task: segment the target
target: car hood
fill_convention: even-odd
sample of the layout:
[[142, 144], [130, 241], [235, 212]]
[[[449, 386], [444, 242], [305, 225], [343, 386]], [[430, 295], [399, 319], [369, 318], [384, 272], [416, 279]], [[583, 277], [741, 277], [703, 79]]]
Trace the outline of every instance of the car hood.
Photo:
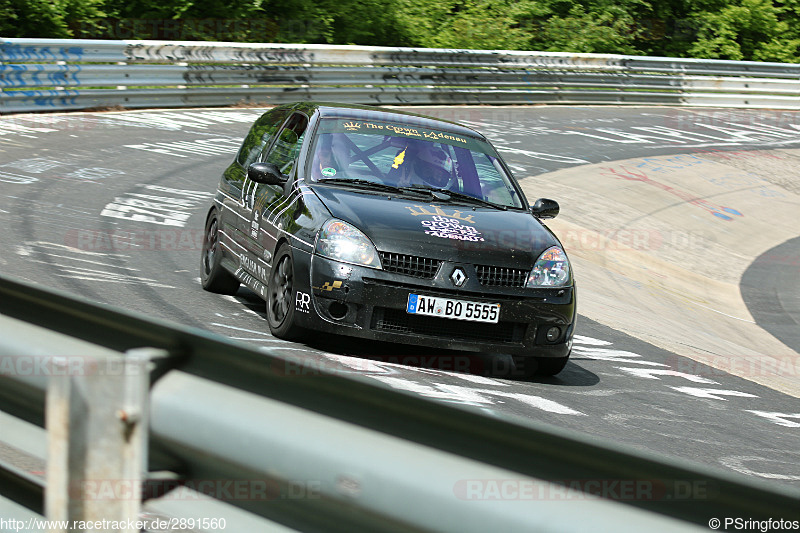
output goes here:
[[427, 199], [417, 199], [350, 189], [340, 186], [315, 184], [311, 187], [333, 216], [356, 226], [368, 236], [379, 250], [445, 260], [529, 269], [544, 250], [559, 243], [552, 233], [527, 211], [504, 210], [453, 202], [439, 202]]

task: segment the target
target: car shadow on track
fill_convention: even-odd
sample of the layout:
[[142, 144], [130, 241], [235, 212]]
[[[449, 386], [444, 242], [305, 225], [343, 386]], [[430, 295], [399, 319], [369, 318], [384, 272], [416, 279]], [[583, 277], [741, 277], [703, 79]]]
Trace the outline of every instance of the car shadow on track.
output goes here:
[[[600, 380], [598, 376], [572, 361], [556, 376], [540, 376], [520, 371], [515, 366], [510, 355], [499, 353], [483, 353], [431, 348], [427, 347], [361, 339], [340, 335], [315, 335], [311, 332], [299, 343], [311, 349], [338, 355], [357, 357], [384, 363], [394, 364], [421, 369], [461, 373], [479, 376], [565, 387], [589, 387], [598, 384]], [[243, 286], [235, 296], [251, 310], [263, 316], [266, 325], [266, 316], [263, 299]]]
[[322, 339], [307, 339], [302, 343], [310, 348], [340, 355], [364, 358], [379, 362], [402, 365], [415, 368], [468, 374], [487, 377], [560, 386], [585, 387], [596, 385], [600, 380], [597, 375], [572, 362], [568, 363], [564, 370], [555, 376], [532, 376], [520, 371], [515, 366], [510, 355], [499, 353], [482, 353], [430, 348], [426, 347], [358, 339], [355, 343], [352, 337], [329, 335]]

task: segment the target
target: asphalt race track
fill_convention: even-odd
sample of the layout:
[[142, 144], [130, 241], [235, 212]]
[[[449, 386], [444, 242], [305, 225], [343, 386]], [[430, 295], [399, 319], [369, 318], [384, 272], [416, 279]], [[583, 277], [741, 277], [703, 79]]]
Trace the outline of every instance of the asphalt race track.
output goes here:
[[270, 336], [261, 300], [245, 288], [232, 298], [204, 292], [199, 285], [199, 260], [205, 216], [222, 169], [229, 163], [250, 123], [262, 112], [254, 109], [154, 111], [3, 116], [0, 120], [0, 269], [6, 275], [215, 333], [293, 358], [284, 371], [299, 378], [321, 369], [369, 376], [378, 384], [523, 423], [534, 420], [581, 432], [594, 438], [719, 467], [772, 482], [800, 485], [800, 390], [798, 255], [800, 180], [794, 175], [800, 155], [800, 114], [789, 112], [739, 111], [659, 108], [463, 107], [414, 110], [466, 123], [486, 133], [511, 165], [532, 200], [542, 195], [561, 201], [562, 213], [552, 224], [574, 261], [579, 289], [579, 325], [571, 362], [558, 377], [524, 381], [515, 377], [509, 358], [480, 356], [331, 338], [295, 345]]

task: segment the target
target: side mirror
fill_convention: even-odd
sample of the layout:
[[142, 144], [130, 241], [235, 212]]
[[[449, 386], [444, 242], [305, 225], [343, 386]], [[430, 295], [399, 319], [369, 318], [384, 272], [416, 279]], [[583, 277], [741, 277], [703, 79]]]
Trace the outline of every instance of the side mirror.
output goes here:
[[545, 198], [539, 198], [530, 209], [531, 213], [536, 217], [540, 219], [547, 219], [554, 218], [558, 215], [560, 210], [559, 205], [556, 201]]
[[281, 185], [286, 182], [286, 178], [275, 164], [269, 163], [253, 163], [248, 167], [247, 174], [248, 178], [257, 183], [271, 185]]

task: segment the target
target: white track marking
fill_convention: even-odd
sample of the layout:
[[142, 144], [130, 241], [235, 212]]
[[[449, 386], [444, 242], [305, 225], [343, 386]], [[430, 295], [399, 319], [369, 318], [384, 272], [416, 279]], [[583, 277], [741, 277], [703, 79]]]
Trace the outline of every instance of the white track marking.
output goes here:
[[575, 344], [581, 344], [595, 346], [608, 346], [612, 344], [611, 342], [584, 336], [580, 335], [574, 335], [573, 340]]
[[[792, 414], [776, 412], [769, 412], [753, 410], [749, 410], [747, 411], [760, 416], [766, 418], [772, 422], [779, 425], [792, 428], [800, 428], [800, 413], [794, 413]], [[796, 421], [789, 419], [795, 419]]]
[[617, 363], [632, 364], [638, 364], [647, 366], [662, 367], [666, 367], [667, 365], [642, 359], [641, 355], [635, 353], [622, 350], [618, 350], [603, 348], [586, 347], [577, 345], [573, 347], [573, 355], [579, 356], [588, 359], [609, 361]]
[[[767, 473], [754, 470], [745, 466], [745, 462], [765, 462], [778, 463], [783, 465], [789, 464], [796, 467], [797, 462], [780, 461], [772, 460], [756, 456], [731, 456], [720, 459], [721, 464], [742, 474], [777, 480], [796, 481], [800, 480], [800, 475], [793, 475], [774, 473]], [[785, 470], [785, 465], [780, 469]]]
[[[238, 331], [241, 331], [274, 338], [270, 333], [268, 333], [237, 327], [219, 323], [213, 323], [210, 325], [214, 326], [231, 329]], [[280, 342], [286, 342], [285, 340]], [[275, 340], [280, 340], [279, 338]]]
[[759, 396], [753, 394], [730, 390], [710, 389], [706, 389], [691, 387], [669, 387], [675, 390], [692, 396], [700, 398], [721, 400], [725, 401], [728, 399], [723, 396], [747, 397], [756, 398]]
[[243, 306], [242, 310], [264, 321], [264, 317], [255, 311], [249, 308], [246, 301], [238, 299], [237, 297], [230, 295], [220, 295], [225, 299], [234, 303], [238, 304], [239, 306]]
[[672, 370], [664, 369], [634, 368], [617, 368], [620, 370], [638, 377], [646, 379], [657, 380], [662, 379], [656, 376], [680, 377], [696, 383], [717, 385], [718, 382], [699, 376], [676, 371]]

